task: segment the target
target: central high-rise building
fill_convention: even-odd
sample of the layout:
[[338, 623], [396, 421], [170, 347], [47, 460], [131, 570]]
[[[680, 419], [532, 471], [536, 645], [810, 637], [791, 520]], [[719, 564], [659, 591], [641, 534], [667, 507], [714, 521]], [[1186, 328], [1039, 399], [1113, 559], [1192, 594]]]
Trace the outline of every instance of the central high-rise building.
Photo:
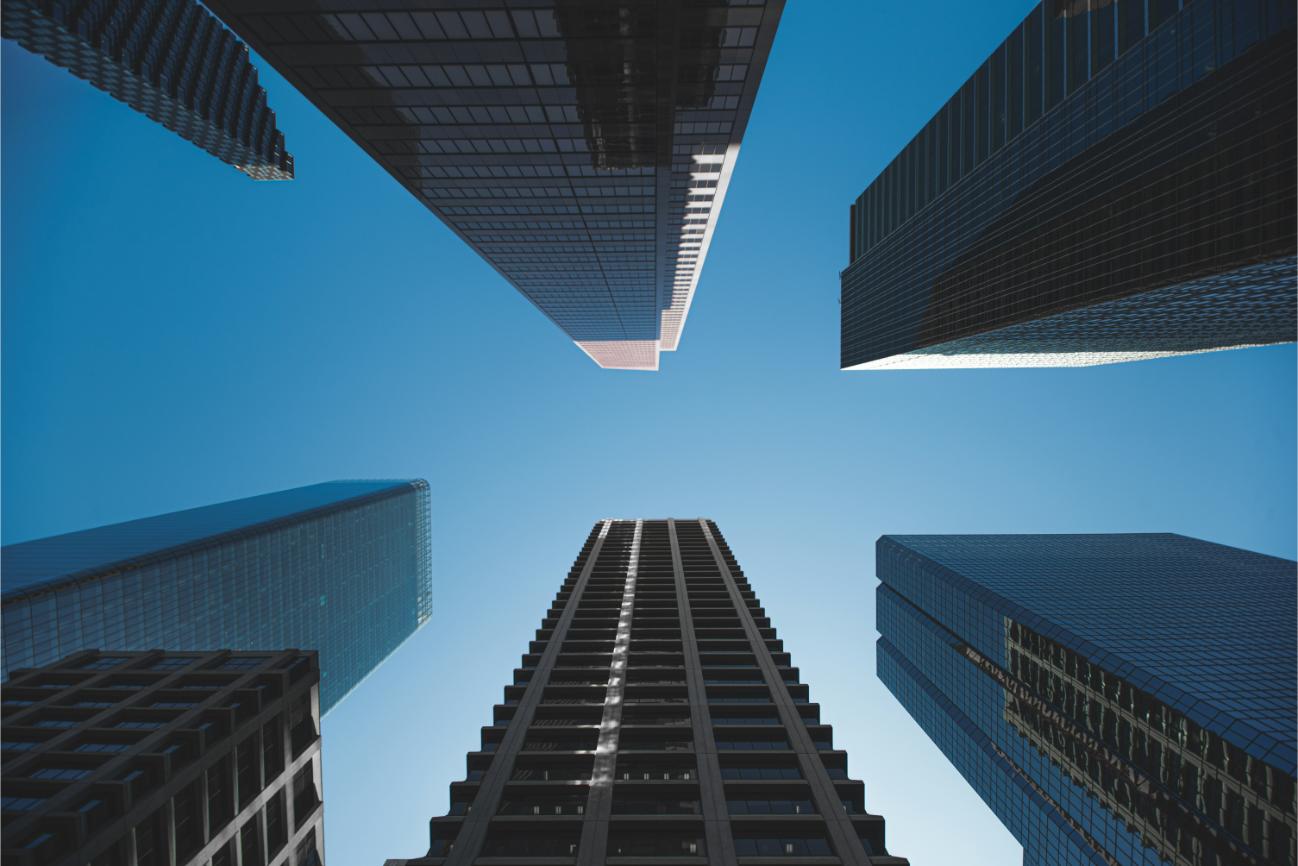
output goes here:
[[81, 650], [259, 650], [269, 647], [296, 647], [319, 651], [321, 713], [328, 711], [431, 615], [431, 588], [428, 485], [420, 481], [334, 481], [9, 545], [0, 550], [3, 579], [3, 671], [39, 667]]
[[657, 369], [659, 352], [676, 350], [783, 7], [783, 0], [687, 2], [683, 0], [539, 0], [522, 4], [437, 0], [395, 4], [366, 0], [214, 0], [207, 4], [405, 187], [491, 264], [603, 368]]
[[886, 854], [883, 817], [865, 813], [863, 783], [848, 779], [846, 753], [833, 747], [832, 734], [715, 524], [708, 520], [606, 520], [596, 523], [482, 736], [482, 749], [468, 755], [466, 780], [451, 784], [450, 815], [432, 820], [429, 854], [415, 860], [389, 860], [389, 866], [459, 866], [476, 862], [572, 864], [671, 862], [732, 866], [742, 861], [898, 866], [908, 861]]

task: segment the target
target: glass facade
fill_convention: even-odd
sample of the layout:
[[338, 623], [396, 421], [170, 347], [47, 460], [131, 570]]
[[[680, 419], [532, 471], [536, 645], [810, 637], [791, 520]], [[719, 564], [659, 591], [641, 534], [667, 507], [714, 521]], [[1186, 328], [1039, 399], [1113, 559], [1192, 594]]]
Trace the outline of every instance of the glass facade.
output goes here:
[[408, 8], [364, 0], [293, 0], [268, 6], [256, 0], [215, 0], [208, 4], [407, 189], [457, 233], [603, 367], [657, 369], [659, 352], [676, 350], [783, 5], [783, 0], [640, 0], [611, 4], [598, 0], [542, 0], [527, 5], [433, 0]]
[[57, 3], [38, 0], [6, 0], [2, 8], [3, 36], [80, 77], [257, 180], [285, 180], [293, 178], [293, 158], [284, 148], [284, 141], [249, 58], [249, 50], [200, 4], [191, 0], [110, 0], [93, 3]]
[[1024, 846], [1027, 866], [1058, 864], [1217, 866], [1295, 863], [1295, 729], [1298, 725], [1298, 644], [1293, 625], [1298, 563], [1170, 534], [1125, 535], [967, 536], [884, 536], [878, 542], [878, 671], [880, 678]]
[[322, 712], [332, 707], [429, 617], [431, 600], [428, 488], [424, 481], [345, 481], [320, 484], [7, 546], [0, 553], [3, 570], [3, 671], [40, 666], [79, 650], [200, 650], [290, 647], [320, 651]]
[[1298, 185], [1295, 163], [1295, 3], [1291, 0], [1044, 0], [851, 206], [849, 267], [842, 273], [842, 367], [856, 369], [963, 366], [1081, 365], [1295, 340], [1295, 279]]

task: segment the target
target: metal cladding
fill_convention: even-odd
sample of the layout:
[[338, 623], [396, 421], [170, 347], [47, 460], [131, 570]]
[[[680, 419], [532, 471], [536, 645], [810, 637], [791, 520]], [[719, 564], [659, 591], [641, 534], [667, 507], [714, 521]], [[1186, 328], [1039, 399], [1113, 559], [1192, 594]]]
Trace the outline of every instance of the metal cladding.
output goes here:
[[1085, 3], [1044, 0], [852, 204], [850, 264], [842, 273], [841, 367], [857, 370], [969, 367], [1082, 366], [1294, 341], [1298, 333], [1298, 167], [1295, 5], [1291, 0], [1196, 0], [1184, 3], [1125, 0]]
[[1298, 563], [1178, 535], [1161, 534], [883, 536], [877, 546], [878, 676], [1024, 847], [1024, 866], [1226, 866], [1295, 863], [1298, 701], [1298, 646], [1292, 614], [1298, 602]]
[[582, 866], [622, 863], [676, 862], [724, 866], [781, 861], [859, 866], [903, 866], [907, 861], [886, 853], [883, 817], [865, 812], [863, 783], [847, 778], [847, 753], [834, 747], [832, 727], [820, 721], [820, 710], [713, 521], [691, 520], [603, 520], [595, 525], [495, 710], [493, 725], [483, 728], [481, 750], [468, 754], [466, 778], [451, 785], [449, 814], [432, 820], [430, 851], [420, 859], [388, 861], [388, 866], [458, 866], [476, 863], [566, 863]]
[[86, 80], [256, 180], [287, 180], [293, 178], [293, 162], [249, 57], [248, 49], [200, 4], [191, 0], [109, 0], [76, 3], [56, 0], [4, 0], [2, 17], [3, 35]]
[[269, 6], [257, 0], [212, 0], [209, 5], [395, 178], [469, 244], [603, 368], [655, 370], [662, 352], [677, 349], [783, 7], [783, 0], [687, 2], [683, 0], [542, 0], [528, 4], [439, 0], [396, 6], [371, 0], [287, 0]]
[[3, 614], [3, 670], [40, 666], [79, 650], [141, 650], [154, 647], [249, 650], [286, 644], [320, 651], [322, 712], [328, 712], [429, 617], [431, 604], [429, 497], [426, 481], [332, 481], [5, 546], [0, 552], [4, 570]]

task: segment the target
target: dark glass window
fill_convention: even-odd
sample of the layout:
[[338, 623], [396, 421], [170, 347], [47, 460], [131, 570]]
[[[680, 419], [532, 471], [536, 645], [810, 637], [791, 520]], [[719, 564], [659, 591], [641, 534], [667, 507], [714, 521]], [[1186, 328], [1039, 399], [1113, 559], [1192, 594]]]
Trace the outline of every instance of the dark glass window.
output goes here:
[[994, 153], [1005, 143], [1007, 121], [1006, 116], [1005, 48], [1001, 47], [991, 56], [990, 67], [991, 140], [989, 153]]
[[1023, 26], [1019, 26], [1011, 35], [1007, 41], [1005, 62], [1006, 74], [1006, 141], [1012, 140], [1023, 129]]
[[1142, 39], [1145, 33], [1145, 0], [1117, 0], [1118, 48], [1119, 54], [1125, 52]]
[[961, 103], [962, 128], [961, 135], [961, 169], [963, 175], [967, 175], [973, 168], [975, 164], [974, 159], [975, 125], [974, 121], [975, 111], [974, 86], [972, 80], [963, 86], [960, 93]]
[[990, 102], [989, 72], [990, 63], [984, 63], [975, 74], [975, 86], [977, 98], [975, 140], [975, 165], [979, 165], [987, 158], [990, 138], [991, 115]]
[[1067, 92], [1071, 94], [1089, 79], [1090, 48], [1089, 43], [1091, 25], [1090, 20], [1091, 13], [1087, 11], [1085, 2], [1074, 3], [1074, 12], [1066, 21], [1068, 48]]
[[1027, 18], [1024, 25], [1024, 128], [1028, 127], [1040, 117], [1042, 112], [1043, 84], [1043, 60], [1042, 7], [1038, 7]]
[[1116, 45], [1115, 3], [1110, 2], [1093, 2], [1091, 14], [1091, 72], [1092, 76], [1108, 66], [1114, 60]]
[[1048, 13], [1045, 24], [1044, 56], [1045, 74], [1045, 110], [1048, 111], [1060, 102], [1064, 95], [1067, 70], [1067, 47], [1066, 36], [1068, 0], [1047, 0]]
[[1176, 14], [1179, 10], [1179, 0], [1148, 0], [1148, 13], [1149, 17], [1148, 28], [1151, 32]]

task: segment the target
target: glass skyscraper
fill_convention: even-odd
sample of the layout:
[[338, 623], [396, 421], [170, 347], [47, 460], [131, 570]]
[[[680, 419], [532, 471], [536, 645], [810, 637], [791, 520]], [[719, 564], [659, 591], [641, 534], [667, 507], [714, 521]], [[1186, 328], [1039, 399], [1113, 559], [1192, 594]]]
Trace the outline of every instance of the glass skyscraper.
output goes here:
[[1294, 634], [1298, 563], [1172, 534], [1076, 535], [885, 536], [878, 541], [878, 676], [1023, 845], [1025, 866], [1222, 866], [1295, 863], [1295, 729], [1298, 724], [1298, 642]]
[[431, 601], [429, 501], [426, 481], [332, 481], [6, 546], [0, 552], [3, 575], [3, 671], [42, 666], [81, 650], [258, 650], [270, 647], [319, 651], [321, 713], [330, 709], [429, 617]]
[[256, 180], [284, 180], [293, 178], [293, 162], [248, 55], [248, 48], [195, 0], [107, 0], [91, 3], [52, 2], [48, 0], [5, 0], [2, 7], [2, 35], [82, 78]]
[[604, 368], [658, 369], [659, 352], [677, 349], [783, 7], [783, 0], [622, 0], [540, 0], [526, 3], [442, 1], [396, 4], [367, 0], [283, 0], [269, 5], [259, 0], [212, 0], [207, 4], [404, 186]]
[[1295, 3], [1291, 0], [1043, 0], [868, 187], [850, 208], [850, 264], [841, 274], [841, 367], [849, 369], [1090, 365], [1295, 340], [1298, 217]]
[[907, 860], [887, 854], [884, 817], [865, 811], [863, 783], [849, 778], [847, 753], [834, 745], [833, 733], [720, 532], [710, 519], [601, 520], [591, 531], [482, 735], [481, 750], [468, 754], [466, 779], [451, 784], [449, 815], [432, 820], [430, 849], [423, 858], [388, 861], [388, 866], [458, 866], [478, 863], [598, 866], [606, 864], [814, 864], [854, 866], [905, 866]]

